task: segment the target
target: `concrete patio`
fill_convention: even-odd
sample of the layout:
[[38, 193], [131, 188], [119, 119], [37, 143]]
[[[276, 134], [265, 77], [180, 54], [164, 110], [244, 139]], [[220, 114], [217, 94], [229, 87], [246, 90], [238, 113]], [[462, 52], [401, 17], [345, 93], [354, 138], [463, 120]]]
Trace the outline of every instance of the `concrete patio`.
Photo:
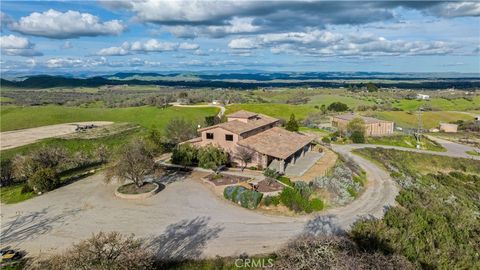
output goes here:
[[301, 176], [319, 160], [324, 154], [319, 152], [313, 151], [308, 151], [304, 156], [297, 159], [294, 164], [291, 163], [287, 165], [286, 169], [285, 170], [285, 175], [290, 176]]

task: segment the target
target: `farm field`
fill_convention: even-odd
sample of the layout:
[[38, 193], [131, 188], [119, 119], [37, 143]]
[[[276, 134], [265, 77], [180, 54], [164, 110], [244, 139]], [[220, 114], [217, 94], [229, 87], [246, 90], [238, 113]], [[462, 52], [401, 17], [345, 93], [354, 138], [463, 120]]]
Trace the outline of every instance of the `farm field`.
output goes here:
[[28, 107], [8, 106], [2, 106], [0, 113], [1, 118], [0, 127], [0, 131], [7, 131], [56, 124], [83, 121], [101, 121], [128, 122], [138, 124], [144, 127], [150, 127], [154, 125], [158, 127], [162, 127], [171, 119], [177, 117], [184, 117], [202, 124], [206, 116], [212, 116], [218, 113], [219, 108], [188, 108], [170, 107], [163, 109], [148, 106], [123, 108], [89, 108], [69, 107], [52, 105], [46, 106], [32, 106]]
[[[440, 122], [451, 122], [459, 120], [471, 120], [474, 118], [467, 113], [448, 111], [429, 111], [423, 113], [422, 122], [423, 120], [423, 127], [427, 129], [433, 128], [438, 126]], [[402, 111], [382, 111], [380, 112], [375, 112], [373, 116], [384, 120], [393, 121], [395, 122], [397, 126], [408, 128], [412, 128], [417, 126], [417, 116], [413, 113]]]
[[[393, 135], [395, 136], [375, 137], [367, 137], [366, 143], [372, 144], [385, 145], [396, 146], [410, 148], [416, 148], [416, 138], [412, 135]], [[443, 151], [447, 150], [440, 145], [433, 141], [423, 136], [422, 136], [420, 144], [421, 145], [421, 149], [425, 150], [438, 151]]]
[[418, 110], [419, 107], [426, 105], [438, 110], [457, 111], [474, 110], [480, 108], [480, 96], [472, 97], [472, 100], [468, 100], [463, 98], [452, 99], [438, 98], [434, 98], [428, 101], [412, 100], [403, 99], [398, 101], [393, 107], [401, 109], [405, 111], [413, 111]]

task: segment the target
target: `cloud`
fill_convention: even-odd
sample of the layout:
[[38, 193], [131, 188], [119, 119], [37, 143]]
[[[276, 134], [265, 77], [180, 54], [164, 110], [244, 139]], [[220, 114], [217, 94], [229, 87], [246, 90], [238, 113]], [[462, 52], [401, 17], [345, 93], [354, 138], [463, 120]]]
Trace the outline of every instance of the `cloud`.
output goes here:
[[267, 34], [259, 35], [255, 37], [234, 39], [229, 42], [228, 47], [234, 50], [242, 50], [260, 48], [269, 48], [272, 53], [277, 54], [293, 54], [309, 56], [352, 56], [356, 57], [367, 56], [406, 55], [439, 55], [453, 52], [456, 47], [452, 44], [440, 41], [417, 41], [389, 40], [382, 37], [378, 37], [368, 34], [345, 35], [328, 31], [314, 30], [306, 32], [294, 32], [274, 34]]
[[308, 28], [322, 29], [329, 25], [358, 25], [395, 19], [398, 13], [396, 9], [401, 7], [405, 9], [417, 10], [433, 16], [444, 17], [479, 16], [480, 3], [470, 2], [411, 1], [360, 1], [354, 2], [344, 1], [225, 1], [153, 0], [141, 1], [104, 3], [107, 7], [117, 9], [126, 9], [134, 13], [138, 21], [160, 25], [177, 37], [186, 38], [192, 38], [203, 36], [219, 38], [229, 35], [261, 33], [295, 32], [304, 31]]
[[88, 13], [82, 13], [75, 11], [60, 12], [50, 8], [49, 10], [42, 13], [35, 12], [25, 17], [23, 17], [18, 21], [10, 23], [9, 29], [23, 34], [58, 39], [63, 39], [76, 38], [84, 36], [117, 35], [125, 31], [125, 27], [120, 20], [114, 20], [103, 22], [98, 17]]
[[60, 48], [63, 49], [70, 49], [74, 47], [70, 41], [65, 41]]
[[106, 56], [121, 56], [125, 55], [141, 53], [162, 52], [182, 50], [198, 50], [200, 46], [198, 44], [183, 42], [184, 43], [164, 42], [160, 41], [156, 39], [150, 39], [144, 42], [140, 41], [136, 41], [131, 43], [125, 42], [119, 47], [114, 47], [104, 48], [97, 52], [97, 55]]
[[16, 56], [23, 56], [27, 57], [36, 56], [40, 56], [43, 54], [35, 50], [35, 44], [30, 42], [27, 38], [20, 37], [13, 35], [0, 36], [0, 45], [2, 53], [7, 55]]
[[108, 65], [109, 63], [105, 57], [95, 58], [83, 58], [63, 57], [57, 57], [51, 58], [46, 60], [46, 61], [40, 64], [48, 68], [92, 68], [94, 67]]
[[3, 32], [3, 29], [7, 27], [13, 22], [13, 18], [7, 14], [3, 12], [0, 12], [0, 27]]

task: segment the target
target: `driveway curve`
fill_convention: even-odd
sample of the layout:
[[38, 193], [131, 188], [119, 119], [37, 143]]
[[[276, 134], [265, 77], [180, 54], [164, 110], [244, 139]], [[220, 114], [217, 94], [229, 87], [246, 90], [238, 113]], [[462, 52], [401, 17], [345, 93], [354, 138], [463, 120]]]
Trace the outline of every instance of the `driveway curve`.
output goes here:
[[[158, 194], [141, 201], [131, 201], [119, 199], [114, 196], [116, 185], [103, 183], [103, 174], [98, 174], [19, 204], [1, 206], [1, 230], [2, 244], [26, 250], [32, 255], [57, 252], [71, 246], [72, 243], [88, 237], [93, 233], [101, 231], [117, 231], [127, 234], [133, 233], [138, 236], [148, 238], [162, 255], [169, 257], [195, 257], [235, 256], [243, 253], [254, 254], [273, 252], [293, 238], [302, 233], [336, 232], [346, 230], [358, 219], [364, 217], [382, 217], [387, 207], [395, 205], [395, 199], [399, 189], [388, 173], [362, 157], [351, 154], [351, 150], [369, 145], [332, 146], [335, 151], [354, 160], [366, 171], [369, 179], [365, 191], [353, 202], [343, 207], [333, 208], [316, 215], [292, 217], [271, 216], [241, 208], [213, 195], [211, 191], [193, 175], [179, 176], [165, 180], [166, 188]], [[450, 155], [448, 151], [435, 153]], [[399, 149], [411, 151], [415, 149]]]

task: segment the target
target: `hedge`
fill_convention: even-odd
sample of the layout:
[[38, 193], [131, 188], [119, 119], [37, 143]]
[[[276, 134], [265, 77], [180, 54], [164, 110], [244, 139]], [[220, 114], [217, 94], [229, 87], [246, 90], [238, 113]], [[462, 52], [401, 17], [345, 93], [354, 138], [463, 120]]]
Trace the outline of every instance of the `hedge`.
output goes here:
[[253, 209], [257, 208], [263, 196], [263, 194], [259, 192], [251, 190], [249, 190], [241, 186], [229, 186], [224, 189], [224, 197], [229, 200], [236, 203], [240, 203], [241, 206], [246, 208]]

